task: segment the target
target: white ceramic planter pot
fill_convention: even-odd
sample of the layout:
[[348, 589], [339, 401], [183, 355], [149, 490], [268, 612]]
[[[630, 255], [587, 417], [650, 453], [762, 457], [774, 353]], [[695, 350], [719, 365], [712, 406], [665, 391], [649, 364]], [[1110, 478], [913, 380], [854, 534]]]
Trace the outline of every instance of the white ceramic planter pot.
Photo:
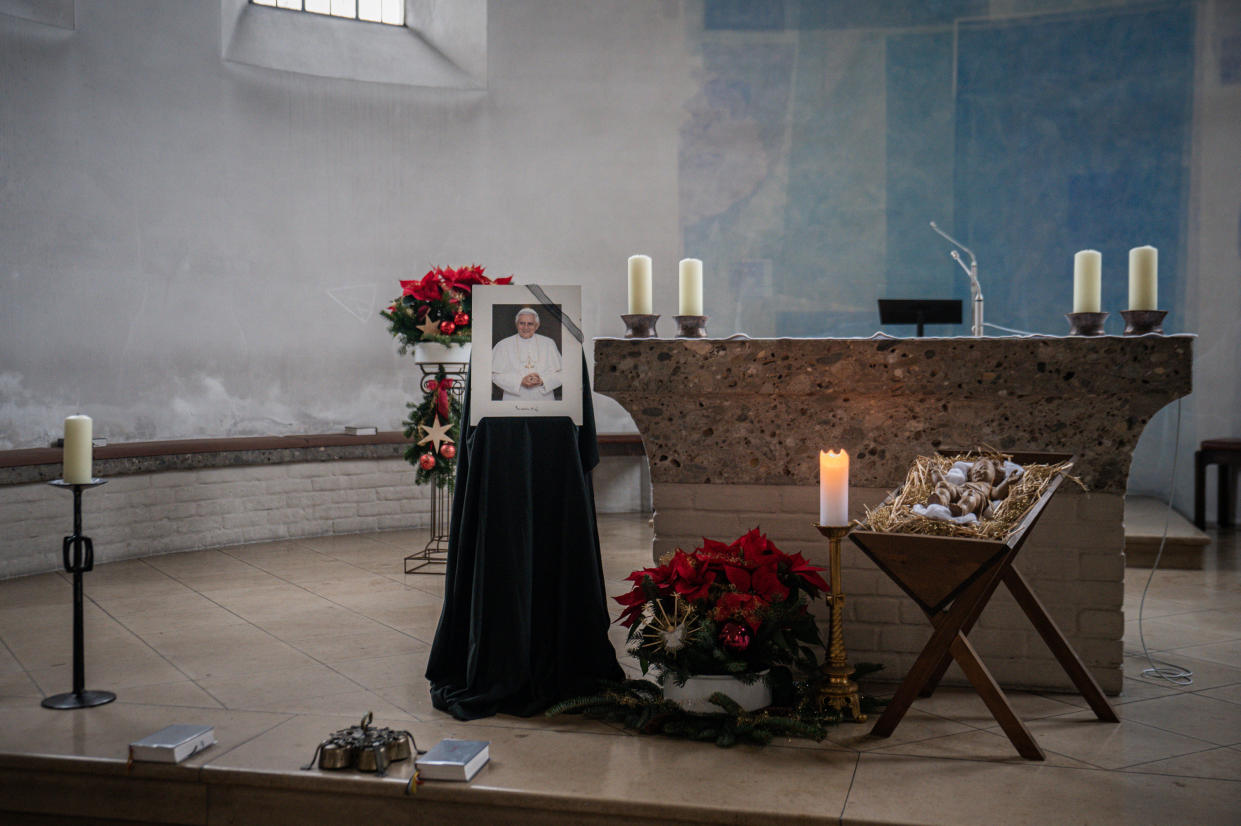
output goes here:
[[732, 676], [714, 675], [690, 677], [683, 686], [678, 686], [670, 677], [663, 687], [665, 699], [674, 701], [687, 711], [694, 713], [721, 713], [722, 709], [708, 700], [714, 692], [721, 692], [735, 701], [746, 711], [755, 711], [769, 706], [772, 701], [771, 689], [765, 680], [765, 673], [752, 683], [744, 683]]
[[435, 342], [421, 342], [414, 345], [414, 359], [416, 363], [465, 364], [469, 364], [471, 349], [471, 343], [445, 345]]

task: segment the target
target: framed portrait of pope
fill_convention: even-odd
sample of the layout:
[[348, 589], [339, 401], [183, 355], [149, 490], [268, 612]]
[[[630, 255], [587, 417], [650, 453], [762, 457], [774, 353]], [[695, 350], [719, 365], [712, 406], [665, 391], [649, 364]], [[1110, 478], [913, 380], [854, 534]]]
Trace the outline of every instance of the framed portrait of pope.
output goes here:
[[566, 416], [580, 426], [582, 418], [581, 286], [511, 285], [476, 285], [472, 301], [474, 335], [471, 353], [471, 426], [488, 416], [538, 416], [543, 417]]

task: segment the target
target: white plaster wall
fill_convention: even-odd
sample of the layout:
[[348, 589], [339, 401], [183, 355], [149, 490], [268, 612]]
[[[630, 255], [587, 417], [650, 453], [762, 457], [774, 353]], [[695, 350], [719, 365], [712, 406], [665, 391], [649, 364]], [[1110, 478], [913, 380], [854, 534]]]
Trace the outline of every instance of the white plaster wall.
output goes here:
[[[219, 0], [76, 0], [71, 30], [0, 13], [0, 449], [45, 445], [59, 434], [62, 416], [81, 410], [95, 416], [98, 432], [112, 441], [332, 431], [347, 423], [396, 428], [418, 383], [411, 361], [399, 356], [376, 313], [397, 293], [396, 280], [419, 275], [432, 265], [476, 262], [522, 281], [583, 284], [585, 335], [618, 335], [625, 298], [624, 260], [638, 250], [656, 258], [655, 306], [667, 317], [675, 307], [675, 263], [683, 251], [678, 190], [680, 131], [701, 88], [701, 2], [689, 0], [496, 0], [488, 4], [487, 89], [470, 91], [324, 79], [221, 61]], [[1195, 394], [1185, 403], [1176, 504], [1190, 510], [1192, 450], [1201, 438], [1241, 435], [1241, 380], [1234, 361], [1241, 348], [1241, 172], [1235, 152], [1241, 121], [1241, 85], [1220, 83], [1222, 37], [1238, 30], [1236, 2], [1205, 0], [1197, 6], [1199, 24], [1187, 279], [1196, 317], [1175, 328], [1200, 333]], [[1131, 488], [1166, 494], [1174, 441], [1170, 410], [1151, 423], [1134, 457]], [[595, 397], [600, 432], [632, 430], [630, 419], [610, 399]], [[1046, 12], [1075, 3], [994, 3], [993, 15]], [[736, 307], [719, 305], [706, 298], [718, 334], [730, 333]]]
[[[488, 89], [465, 91], [329, 80], [221, 61], [218, 2], [78, 1], [74, 31], [0, 14], [0, 449], [44, 445], [59, 434], [62, 416], [80, 410], [94, 416], [98, 432], [112, 441], [330, 431], [352, 422], [396, 429], [418, 382], [410, 359], [400, 357], [377, 312], [399, 293], [398, 279], [419, 276], [432, 265], [481, 263], [494, 275], [516, 274], [519, 281], [583, 284], [585, 335], [621, 334], [626, 256], [641, 249], [660, 265], [655, 301], [665, 307], [674, 301], [673, 267], [680, 256], [677, 196], [677, 129], [688, 82], [679, 2], [505, 0], [489, 4]], [[626, 415], [608, 399], [597, 399], [600, 431], [632, 430]]]

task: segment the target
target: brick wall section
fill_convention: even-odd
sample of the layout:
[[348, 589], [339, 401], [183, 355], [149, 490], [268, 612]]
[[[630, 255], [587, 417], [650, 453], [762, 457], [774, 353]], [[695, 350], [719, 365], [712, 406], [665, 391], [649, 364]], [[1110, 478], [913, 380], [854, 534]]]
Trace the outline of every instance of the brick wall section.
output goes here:
[[[300, 537], [357, 533], [426, 527], [430, 524], [431, 493], [428, 487], [414, 485], [415, 470], [401, 458], [379, 458], [164, 471], [113, 477], [106, 484], [83, 493], [83, 530], [92, 538], [98, 563], [183, 551]], [[0, 579], [60, 569], [61, 538], [72, 533], [72, 493], [41, 483], [0, 485]], [[643, 457], [609, 456], [593, 471], [598, 512], [628, 512], [649, 509], [649, 482]]]
[[[1053, 499], [1014, 563], [1106, 692], [1116, 694], [1122, 688], [1123, 584], [1123, 494], [1082, 493], [1066, 483]], [[818, 490], [812, 486], [780, 486], [663, 484], [655, 486], [655, 559], [679, 546], [691, 551], [704, 535], [727, 542], [758, 525], [781, 550], [800, 553], [826, 568], [829, 544], [812, 525], [818, 514]], [[931, 635], [931, 626], [915, 603], [898, 588], [848, 539], [843, 543], [842, 574], [845, 603], [845, 641], [852, 662], [882, 662], [888, 679], [901, 679]], [[996, 679], [1006, 686], [1074, 691], [1071, 683], [1005, 588], [1001, 585], [969, 638]], [[888, 492], [880, 488], [850, 488], [851, 518], [862, 518], [865, 506], [876, 506]], [[964, 675], [953, 665], [945, 682], [965, 683]], [[818, 612], [826, 640], [826, 608], [820, 604]]]
[[[430, 488], [414, 485], [414, 470], [405, 460], [389, 458], [216, 468], [119, 476], [83, 494], [83, 531], [93, 539], [97, 563], [189, 550], [300, 537], [404, 529], [429, 525]], [[60, 569], [61, 537], [72, 533], [72, 494], [41, 483], [0, 486], [0, 578]]]

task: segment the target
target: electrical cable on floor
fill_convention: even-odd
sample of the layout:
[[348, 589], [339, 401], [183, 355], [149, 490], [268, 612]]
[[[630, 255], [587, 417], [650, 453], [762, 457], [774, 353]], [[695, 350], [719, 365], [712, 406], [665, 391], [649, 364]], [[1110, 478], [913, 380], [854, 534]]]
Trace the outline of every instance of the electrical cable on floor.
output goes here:
[[1167, 505], [1163, 530], [1159, 548], [1149, 574], [1140, 599], [1138, 617], [1138, 630], [1143, 654], [1150, 666], [1141, 672], [1146, 677], [1162, 679], [1178, 686], [1189, 686], [1193, 684], [1193, 672], [1180, 666], [1161, 660], [1157, 666], [1146, 645], [1143, 630], [1143, 614], [1146, 597], [1164, 549], [1168, 534], [1172, 505], [1181, 430], [1181, 400], [1177, 399], [1177, 404], [1174, 449]]

